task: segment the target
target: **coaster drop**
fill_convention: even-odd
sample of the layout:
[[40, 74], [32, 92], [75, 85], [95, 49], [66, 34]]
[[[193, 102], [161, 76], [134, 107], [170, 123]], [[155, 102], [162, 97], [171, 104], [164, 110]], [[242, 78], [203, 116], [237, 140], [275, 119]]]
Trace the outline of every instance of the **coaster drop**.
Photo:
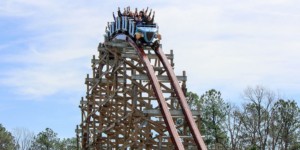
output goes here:
[[122, 14], [118, 7], [118, 16], [113, 15], [114, 21], [108, 23], [105, 32], [105, 38], [104, 42], [99, 44], [98, 49], [99, 55], [92, 58], [92, 75], [87, 75], [85, 82], [87, 88], [86, 97], [81, 99], [80, 105], [82, 116], [81, 124], [76, 128], [78, 146], [84, 149], [94, 150], [107, 149], [195, 149], [205, 150], [207, 149], [205, 145], [198, 129], [201, 117], [199, 111], [191, 111], [185, 97], [187, 76], [184, 71], [182, 76], [175, 76], [173, 69], [174, 65], [173, 61], [174, 57], [172, 49], [168, 55], [163, 53], [160, 42], [161, 37], [157, 23], [154, 22], [155, 13], [148, 9], [131, 11], [127, 6]]

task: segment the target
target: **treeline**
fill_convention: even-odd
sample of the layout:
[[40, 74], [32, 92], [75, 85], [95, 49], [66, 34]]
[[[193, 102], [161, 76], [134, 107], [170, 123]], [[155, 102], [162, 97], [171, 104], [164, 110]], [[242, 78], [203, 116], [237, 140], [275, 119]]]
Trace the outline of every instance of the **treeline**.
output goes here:
[[[191, 109], [201, 111], [201, 123], [200, 131], [209, 150], [300, 150], [300, 109], [295, 100], [283, 99], [276, 93], [268, 89], [261, 86], [257, 86], [255, 87], [250, 87], [245, 89], [242, 95], [244, 102], [241, 104], [236, 105], [232, 103], [224, 101], [220, 91], [212, 89], [199, 96], [195, 93], [191, 92], [187, 93], [187, 99]], [[52, 129], [48, 128], [36, 135], [32, 132], [26, 129], [19, 128], [9, 132], [0, 123], [0, 150], [76, 150], [77, 145], [76, 138], [58, 139], [57, 134]]]
[[48, 128], [45, 129], [45, 131], [41, 131], [36, 135], [32, 132], [27, 129], [23, 128], [17, 128], [10, 132], [5, 129], [1, 123], [0, 126], [0, 150], [77, 150], [77, 143], [76, 138], [67, 138], [61, 139], [57, 137], [57, 133], [55, 133], [52, 129]]
[[191, 92], [187, 93], [190, 105], [192, 109], [201, 111], [201, 133], [207, 146], [210, 150], [214, 149], [219, 150], [300, 150], [300, 110], [295, 100], [289, 100], [281, 99], [278, 94], [261, 86], [257, 86], [255, 87], [250, 87], [244, 90], [242, 97], [245, 100], [243, 104], [236, 105], [232, 103], [225, 102], [221, 96], [221, 92], [217, 91], [213, 89], [208, 91], [200, 97], [196, 94]]

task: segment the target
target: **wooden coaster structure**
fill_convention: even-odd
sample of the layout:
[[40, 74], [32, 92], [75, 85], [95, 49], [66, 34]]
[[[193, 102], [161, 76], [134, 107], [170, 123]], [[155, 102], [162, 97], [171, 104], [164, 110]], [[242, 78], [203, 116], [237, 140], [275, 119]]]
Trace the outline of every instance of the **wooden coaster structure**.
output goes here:
[[181, 149], [197, 149], [206, 150], [206, 147], [198, 129], [200, 125], [200, 111], [191, 111], [185, 98], [187, 78], [185, 72], [180, 76], [175, 76], [173, 69], [174, 67], [174, 58], [173, 51], [165, 55], [162, 50], [161, 45], [154, 50], [147, 46], [138, 46], [130, 36], [119, 32], [114, 38], [109, 38], [105, 35], [105, 41], [99, 44], [98, 48], [99, 56], [93, 56], [91, 62], [92, 74], [86, 76], [85, 83], [87, 87], [86, 97], [81, 99], [80, 104], [82, 118], [81, 123], [76, 129], [78, 145], [81, 149], [90, 150], [115, 149]]

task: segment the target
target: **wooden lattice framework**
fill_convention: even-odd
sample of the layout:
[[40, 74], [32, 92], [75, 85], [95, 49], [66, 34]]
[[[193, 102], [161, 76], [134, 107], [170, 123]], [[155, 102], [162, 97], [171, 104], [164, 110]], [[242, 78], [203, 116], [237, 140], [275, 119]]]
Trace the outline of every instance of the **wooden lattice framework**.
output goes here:
[[[136, 50], [126, 42], [121, 40], [115, 40], [113, 41], [108, 41], [99, 44], [98, 50], [99, 54], [96, 59], [94, 55], [91, 61], [92, 65], [92, 74], [87, 76], [85, 83], [87, 87], [86, 97], [81, 99], [80, 105], [82, 116], [82, 120], [76, 131], [77, 133], [78, 145], [83, 149], [175, 149], [171, 140], [160, 110], [158, 106], [158, 101], [152, 89], [151, 82], [148, 78], [142, 62], [139, 58]], [[160, 84], [161, 90], [166, 100], [175, 125], [185, 149], [197, 149], [188, 127], [173, 89], [165, 69], [155, 53], [151, 48], [145, 46], [144, 50], [148, 57], [153, 67]], [[186, 92], [186, 82], [187, 78], [184, 71], [182, 76], [176, 76], [183, 91]], [[191, 111], [199, 129], [200, 111]], [[172, 49], [169, 54], [166, 54], [170, 64], [174, 68], [174, 57]]]

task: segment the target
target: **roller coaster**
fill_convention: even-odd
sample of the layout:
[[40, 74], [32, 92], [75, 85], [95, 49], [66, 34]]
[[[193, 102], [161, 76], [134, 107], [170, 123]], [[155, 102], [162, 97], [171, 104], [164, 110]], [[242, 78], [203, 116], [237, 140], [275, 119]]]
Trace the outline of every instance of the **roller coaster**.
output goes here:
[[114, 22], [108, 23], [104, 37], [104, 42], [100, 43], [98, 47], [99, 56], [94, 55], [91, 61], [92, 75], [88, 74], [85, 80], [86, 88], [86, 97], [81, 99], [80, 104], [82, 119], [76, 130], [78, 146], [82, 149], [96, 150], [105, 149], [177, 149], [181, 150], [186, 149], [194, 149], [207, 150], [199, 130], [201, 118], [199, 111], [191, 111], [188, 104], [185, 96], [186, 90], [186, 82], [187, 78], [185, 72], [180, 76], [176, 76], [173, 70], [174, 66], [174, 55], [172, 49], [169, 54], [164, 54], [160, 43], [161, 37], [156, 23], [148, 24], [144, 22], [138, 24], [137, 20], [128, 15], [121, 15], [118, 11], [118, 17], [114, 17]]

